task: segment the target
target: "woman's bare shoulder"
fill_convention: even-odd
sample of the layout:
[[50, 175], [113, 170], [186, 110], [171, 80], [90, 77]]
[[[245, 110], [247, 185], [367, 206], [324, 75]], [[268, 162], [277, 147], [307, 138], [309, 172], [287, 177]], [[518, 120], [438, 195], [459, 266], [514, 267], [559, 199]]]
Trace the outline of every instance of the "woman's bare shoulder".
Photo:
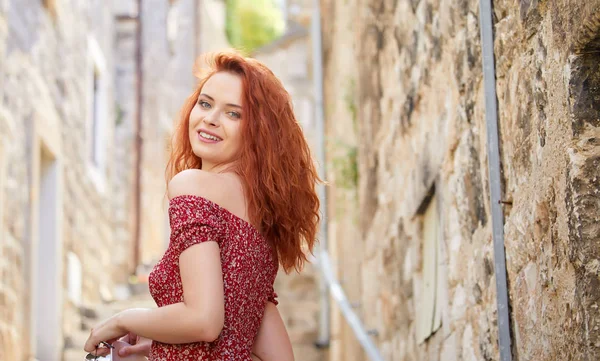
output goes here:
[[204, 198], [221, 206], [241, 216], [245, 213], [241, 208], [245, 203], [241, 181], [237, 175], [230, 173], [213, 173], [197, 169], [189, 169], [176, 174], [169, 182], [167, 188], [169, 199], [185, 195], [192, 195]]

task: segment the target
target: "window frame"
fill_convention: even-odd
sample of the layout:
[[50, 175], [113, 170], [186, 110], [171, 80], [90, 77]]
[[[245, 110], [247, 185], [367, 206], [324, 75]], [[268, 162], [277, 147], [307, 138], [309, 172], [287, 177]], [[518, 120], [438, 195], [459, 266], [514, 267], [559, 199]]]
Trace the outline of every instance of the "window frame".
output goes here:
[[106, 177], [107, 155], [107, 128], [108, 124], [107, 113], [108, 106], [107, 97], [107, 83], [108, 75], [106, 61], [105, 57], [99, 43], [91, 34], [88, 38], [88, 46], [87, 89], [89, 89], [87, 102], [86, 141], [85, 151], [88, 173], [97, 190], [101, 193], [106, 192], [107, 182]]
[[441, 200], [434, 184], [423, 200], [417, 214], [420, 218], [421, 224], [421, 237], [422, 253], [421, 272], [422, 286], [419, 300], [415, 299], [416, 320], [416, 337], [418, 345], [426, 342], [440, 330], [442, 325], [442, 316], [444, 285], [444, 272], [442, 263], [443, 221], [440, 210]]

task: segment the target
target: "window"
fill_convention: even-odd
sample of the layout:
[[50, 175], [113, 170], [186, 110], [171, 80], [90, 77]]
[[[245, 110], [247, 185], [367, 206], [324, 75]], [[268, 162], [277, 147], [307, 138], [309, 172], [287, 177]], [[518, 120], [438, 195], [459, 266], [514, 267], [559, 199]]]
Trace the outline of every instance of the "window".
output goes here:
[[80, 306], [82, 301], [82, 265], [79, 259], [76, 254], [72, 252], [68, 252], [67, 257], [67, 274], [68, 280], [67, 284], [68, 296], [69, 300], [76, 306]]
[[89, 59], [88, 112], [88, 120], [86, 129], [87, 149], [87, 155], [91, 179], [96, 185], [99, 191], [104, 191], [105, 187], [107, 149], [106, 145], [107, 129], [108, 124], [107, 117], [107, 110], [106, 87], [107, 87], [106, 64], [102, 51], [97, 41], [91, 36], [88, 41], [89, 45]]
[[91, 135], [90, 139], [91, 143], [90, 148], [90, 157], [92, 161], [95, 166], [99, 166], [98, 149], [98, 135], [99, 131], [98, 127], [99, 119], [99, 102], [101, 101], [99, 83], [99, 75], [98, 70], [94, 67], [93, 73], [92, 98], [91, 131]]
[[435, 333], [441, 326], [441, 306], [442, 282], [441, 267], [439, 267], [440, 254], [441, 234], [438, 204], [435, 194], [435, 190], [433, 188], [429, 195], [423, 203], [420, 209], [420, 213], [422, 217], [422, 277], [421, 298], [416, 308], [417, 314], [416, 334], [418, 343], [422, 343]]

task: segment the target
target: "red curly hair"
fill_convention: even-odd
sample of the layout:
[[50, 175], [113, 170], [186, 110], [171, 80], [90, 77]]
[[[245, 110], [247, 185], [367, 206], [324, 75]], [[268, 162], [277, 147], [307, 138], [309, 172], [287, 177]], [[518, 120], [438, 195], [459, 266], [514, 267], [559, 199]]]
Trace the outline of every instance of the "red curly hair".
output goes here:
[[301, 127], [295, 117], [290, 96], [273, 72], [257, 60], [244, 57], [236, 53], [218, 53], [206, 56], [207, 69], [194, 73], [201, 82], [184, 104], [173, 138], [171, 154], [166, 171], [167, 182], [178, 173], [186, 169], [200, 169], [203, 161], [193, 153], [188, 134], [190, 114], [196, 103], [203, 86], [210, 76], [218, 72], [231, 72], [241, 77], [243, 86], [242, 105], [244, 112], [242, 123], [242, 145], [235, 171], [242, 179], [251, 223], [257, 226], [260, 232], [271, 245], [283, 269], [288, 273], [294, 268], [299, 272], [307, 260], [304, 245], [307, 251], [312, 253], [319, 221], [319, 200], [315, 190], [316, 184], [320, 181]]

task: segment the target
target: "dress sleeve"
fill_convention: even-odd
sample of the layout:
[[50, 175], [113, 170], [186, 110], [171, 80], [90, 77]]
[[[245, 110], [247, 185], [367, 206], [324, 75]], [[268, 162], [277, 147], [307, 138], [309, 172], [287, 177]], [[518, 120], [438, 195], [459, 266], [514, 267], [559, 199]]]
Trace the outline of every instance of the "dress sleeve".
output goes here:
[[196, 222], [183, 228], [175, 240], [177, 246], [180, 252], [182, 252], [193, 245], [209, 241], [214, 241], [220, 244], [219, 240], [218, 233], [214, 227], [210, 225], [200, 222]]
[[193, 245], [209, 241], [214, 241], [221, 245], [223, 229], [222, 220], [218, 208], [211, 202], [199, 197], [178, 197], [171, 200], [170, 207], [170, 219], [172, 231], [171, 246], [175, 246], [180, 253]]

